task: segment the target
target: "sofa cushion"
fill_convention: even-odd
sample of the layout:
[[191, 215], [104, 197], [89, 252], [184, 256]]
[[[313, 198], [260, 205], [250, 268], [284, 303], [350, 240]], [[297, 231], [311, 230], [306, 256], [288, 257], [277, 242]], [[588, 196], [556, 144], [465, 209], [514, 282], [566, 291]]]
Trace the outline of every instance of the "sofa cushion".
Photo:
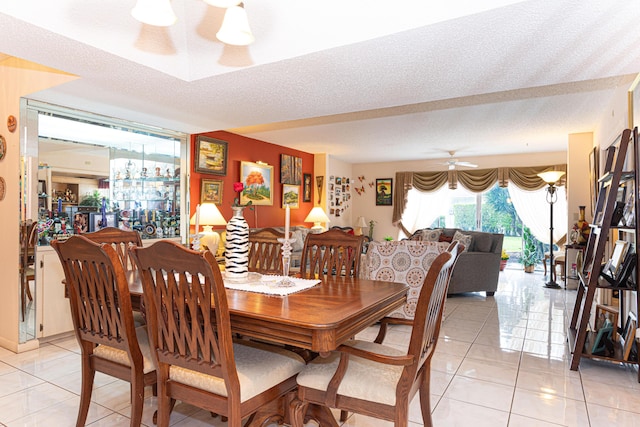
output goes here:
[[423, 241], [438, 242], [439, 238], [442, 234], [442, 229], [424, 229], [426, 230], [422, 230], [422, 234], [421, 239]]
[[464, 234], [459, 231], [456, 231], [453, 237], [453, 240], [462, 243], [465, 247], [464, 251], [471, 250], [472, 240], [472, 236], [468, 234]]
[[493, 241], [493, 236], [489, 234], [482, 233], [478, 233], [473, 236], [473, 240], [474, 246], [473, 250], [477, 252], [491, 252]]

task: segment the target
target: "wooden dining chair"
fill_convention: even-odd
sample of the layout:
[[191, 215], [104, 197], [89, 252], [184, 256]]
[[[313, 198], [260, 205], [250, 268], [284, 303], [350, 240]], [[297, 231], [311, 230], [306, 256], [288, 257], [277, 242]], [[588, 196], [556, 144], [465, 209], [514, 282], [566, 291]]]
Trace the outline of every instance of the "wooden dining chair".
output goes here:
[[98, 243], [108, 243], [114, 248], [125, 270], [132, 270], [136, 268], [130, 257], [129, 248], [130, 245], [137, 246], [142, 246], [142, 241], [140, 235], [137, 231], [129, 230], [124, 230], [114, 227], [107, 227], [96, 231], [84, 234], [82, 235], [92, 241]]
[[145, 386], [156, 384], [156, 369], [149, 345], [148, 335], [145, 326], [135, 328], [129, 291], [129, 287], [122, 264], [114, 248], [108, 244], [97, 244], [80, 235], [74, 235], [64, 242], [52, 241], [51, 245], [57, 253], [62, 264], [69, 293], [74, 330], [81, 349], [82, 371], [82, 387], [76, 427], [84, 426], [90, 404], [93, 384], [96, 371], [130, 382], [132, 408], [130, 426], [140, 426], [142, 414]]
[[[245, 416], [253, 419], [256, 411], [284, 396], [296, 388], [295, 376], [304, 366], [304, 360], [296, 354], [283, 348], [246, 340], [233, 340], [226, 293], [220, 271], [211, 252], [192, 251], [172, 241], [159, 241], [147, 248], [133, 248], [132, 253], [141, 275], [151, 340], [158, 361], [158, 427], [168, 427], [170, 413], [176, 400], [192, 404], [213, 413], [228, 417], [229, 427], [240, 427]], [[255, 417], [256, 425], [261, 425], [272, 417]]]
[[432, 426], [430, 402], [430, 363], [438, 338], [444, 304], [451, 275], [459, 250], [458, 244], [454, 243], [434, 260], [428, 272], [421, 291], [415, 318], [398, 320], [408, 322], [412, 327], [408, 350], [403, 352], [394, 347], [386, 346], [378, 339], [373, 342], [352, 340], [341, 346], [327, 358], [319, 357], [310, 362], [297, 378], [298, 386], [297, 398], [292, 404], [292, 427], [302, 427], [309, 404], [322, 406], [326, 410], [315, 413], [330, 414], [326, 408], [333, 408], [394, 422], [395, 427], [407, 427], [409, 405], [415, 394], [419, 392], [424, 426]]
[[263, 274], [273, 274], [282, 275], [281, 251], [282, 245], [277, 239], [284, 238], [284, 233], [271, 228], [256, 230], [251, 230], [249, 234], [249, 271], [256, 272]]
[[[130, 256], [130, 247], [135, 246], [142, 247], [142, 240], [140, 235], [137, 231], [131, 230], [124, 230], [114, 227], [107, 227], [96, 231], [83, 234], [83, 236], [96, 243], [106, 243], [112, 246], [116, 252], [122, 264], [125, 271], [133, 271], [136, 267]], [[132, 298], [134, 314], [134, 320], [136, 327], [144, 325], [146, 321], [142, 299], [140, 298]]]
[[21, 284], [21, 309], [22, 319], [25, 320], [26, 315], [27, 299], [33, 302], [33, 297], [31, 293], [30, 282], [35, 280], [35, 248], [37, 244], [37, 221], [28, 220], [21, 223], [20, 232], [20, 263], [19, 268]]
[[352, 277], [359, 277], [360, 261], [363, 243], [363, 236], [356, 236], [338, 229], [331, 229], [325, 232], [316, 234], [310, 233], [306, 237], [303, 249], [301, 261], [300, 272], [301, 277], [314, 279], [316, 276], [329, 275], [334, 275]]

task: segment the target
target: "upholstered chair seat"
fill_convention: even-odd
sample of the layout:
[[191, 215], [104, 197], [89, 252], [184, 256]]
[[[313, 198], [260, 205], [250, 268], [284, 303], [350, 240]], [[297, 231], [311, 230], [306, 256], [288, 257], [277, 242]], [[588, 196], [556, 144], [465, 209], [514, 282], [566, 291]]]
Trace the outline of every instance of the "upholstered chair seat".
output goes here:
[[[243, 340], [233, 344], [236, 367], [240, 384], [240, 395], [241, 401], [245, 401], [284, 381], [300, 372], [305, 365], [303, 358], [297, 354], [281, 347]], [[170, 367], [169, 376], [170, 380], [195, 387], [218, 395], [227, 396], [227, 391], [223, 379], [174, 365]]]

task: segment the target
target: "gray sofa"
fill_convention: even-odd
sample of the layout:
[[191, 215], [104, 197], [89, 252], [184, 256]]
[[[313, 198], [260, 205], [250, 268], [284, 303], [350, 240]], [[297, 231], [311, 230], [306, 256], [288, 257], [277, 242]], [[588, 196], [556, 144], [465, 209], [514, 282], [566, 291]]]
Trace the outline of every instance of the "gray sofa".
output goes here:
[[465, 244], [466, 248], [459, 258], [452, 275], [449, 288], [449, 294], [485, 291], [487, 296], [493, 296], [497, 289], [503, 238], [503, 234], [461, 230], [453, 228], [446, 228], [442, 229], [421, 229], [413, 233], [409, 240], [444, 241], [453, 238], [457, 231], [466, 237], [458, 240]]

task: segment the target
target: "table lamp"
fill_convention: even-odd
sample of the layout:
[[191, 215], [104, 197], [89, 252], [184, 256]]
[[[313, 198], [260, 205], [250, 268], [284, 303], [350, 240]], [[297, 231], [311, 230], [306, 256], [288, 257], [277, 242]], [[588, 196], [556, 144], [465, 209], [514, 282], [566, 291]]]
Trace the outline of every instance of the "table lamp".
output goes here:
[[220, 235], [213, 230], [212, 226], [219, 225], [227, 225], [226, 221], [214, 203], [204, 203], [200, 205], [199, 216], [195, 215], [190, 219], [190, 224], [198, 224], [202, 226], [202, 235], [200, 238], [200, 244], [206, 247], [215, 256], [218, 252], [220, 240]]
[[326, 230], [320, 223], [326, 223], [330, 222], [329, 218], [321, 207], [315, 206], [310, 212], [305, 219], [304, 222], [313, 222], [315, 226], [311, 227], [311, 233], [320, 233]]
[[367, 220], [366, 222], [363, 216], [359, 216], [357, 220], [356, 219], [356, 224], [353, 231], [356, 236], [362, 236], [364, 230], [363, 230], [367, 225]]

